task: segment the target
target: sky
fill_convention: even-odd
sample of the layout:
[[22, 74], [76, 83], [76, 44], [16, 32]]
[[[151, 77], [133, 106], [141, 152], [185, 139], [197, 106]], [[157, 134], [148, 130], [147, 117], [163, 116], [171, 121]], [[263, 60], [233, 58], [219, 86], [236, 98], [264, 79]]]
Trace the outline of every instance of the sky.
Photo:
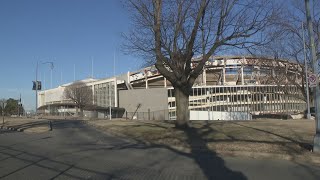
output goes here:
[[135, 57], [124, 54], [121, 50], [121, 45], [124, 40], [120, 35], [129, 31], [130, 22], [128, 13], [119, 0], [0, 0], [0, 99], [5, 98], [13, 98], [18, 99], [21, 92], [23, 105], [27, 111], [35, 108], [35, 93], [32, 89], [32, 81], [35, 80], [37, 60], [39, 63], [38, 79], [42, 81], [42, 86], [47, 89], [51, 87], [50, 64], [45, 62], [53, 62], [54, 66], [52, 73], [52, 86], [56, 87], [62, 84], [74, 81], [74, 68], [76, 73], [75, 78], [77, 80], [87, 78], [91, 76], [92, 66], [93, 61], [93, 74], [94, 78], [105, 78], [113, 75], [114, 60], [115, 58], [115, 73], [119, 74], [139, 69], [143, 62]]

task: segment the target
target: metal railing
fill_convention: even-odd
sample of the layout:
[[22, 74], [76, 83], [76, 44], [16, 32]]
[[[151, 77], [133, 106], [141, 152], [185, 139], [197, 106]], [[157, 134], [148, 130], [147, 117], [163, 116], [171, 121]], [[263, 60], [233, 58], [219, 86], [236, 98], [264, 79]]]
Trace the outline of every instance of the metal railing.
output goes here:
[[168, 120], [169, 118], [169, 110], [160, 110], [158, 111], [147, 111], [141, 112], [143, 111], [131, 112], [125, 112], [125, 114], [124, 114], [126, 119], [137, 120]]

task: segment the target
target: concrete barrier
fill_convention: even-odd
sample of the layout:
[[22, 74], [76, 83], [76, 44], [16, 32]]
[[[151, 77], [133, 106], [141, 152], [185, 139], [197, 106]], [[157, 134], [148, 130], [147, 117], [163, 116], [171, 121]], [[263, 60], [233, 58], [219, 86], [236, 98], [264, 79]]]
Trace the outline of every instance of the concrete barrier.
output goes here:
[[241, 112], [233, 111], [229, 112], [219, 111], [190, 111], [190, 120], [252, 120], [252, 116], [250, 113], [246, 112]]

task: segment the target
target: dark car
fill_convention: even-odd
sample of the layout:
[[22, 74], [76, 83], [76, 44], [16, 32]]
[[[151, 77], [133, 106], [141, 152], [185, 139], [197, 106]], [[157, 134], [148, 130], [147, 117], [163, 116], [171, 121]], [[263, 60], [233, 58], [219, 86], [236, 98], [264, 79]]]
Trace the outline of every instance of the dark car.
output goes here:
[[[310, 107], [310, 112], [311, 116], [314, 116], [315, 118], [315, 107]], [[304, 111], [305, 117], [307, 117], [307, 112], [308, 114], [307, 110]]]

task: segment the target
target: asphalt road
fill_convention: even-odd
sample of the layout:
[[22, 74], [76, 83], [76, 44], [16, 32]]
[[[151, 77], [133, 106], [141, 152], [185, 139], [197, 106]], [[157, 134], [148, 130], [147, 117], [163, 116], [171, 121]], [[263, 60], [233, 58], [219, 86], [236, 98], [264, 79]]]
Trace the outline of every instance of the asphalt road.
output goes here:
[[237, 179], [242, 180], [249, 179], [270, 180], [268, 179], [295, 180], [301, 179], [308, 180], [320, 180], [320, 167], [286, 161], [274, 160], [259, 160], [239, 158], [222, 158], [218, 156], [213, 152], [203, 152], [183, 153], [166, 147], [156, 146], [149, 146], [104, 134], [97, 130], [78, 121], [58, 121], [53, 124], [54, 130], [50, 132], [31, 134], [0, 130], [0, 178], [5, 179], [78, 179], [164, 179], [184, 179], [188, 180], [197, 179]]

